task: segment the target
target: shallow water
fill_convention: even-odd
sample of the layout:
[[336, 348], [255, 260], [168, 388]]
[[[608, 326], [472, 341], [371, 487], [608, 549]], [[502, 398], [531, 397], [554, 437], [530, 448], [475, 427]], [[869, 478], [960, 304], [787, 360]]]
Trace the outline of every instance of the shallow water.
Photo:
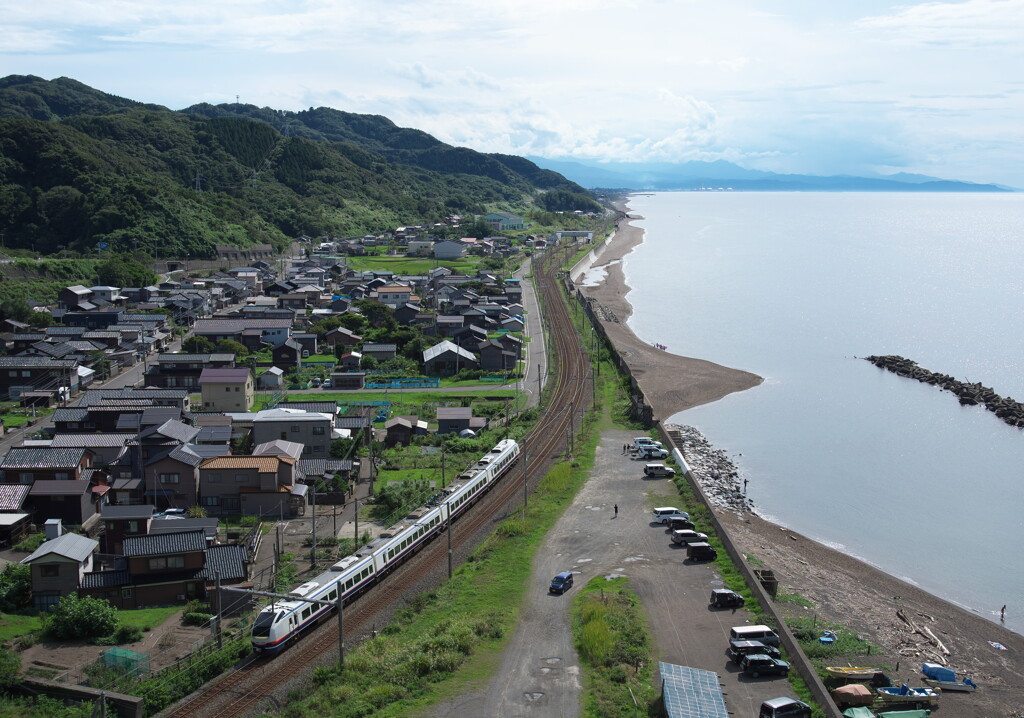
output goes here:
[[745, 193], [662, 193], [632, 198], [630, 210], [644, 216], [645, 242], [623, 260], [634, 312], [629, 325], [642, 339], [667, 345], [670, 351], [752, 371], [766, 378], [762, 386], [674, 416], [671, 422], [695, 424], [718, 446], [733, 453], [761, 515], [848, 552], [927, 590], [998, 621], [999, 606], [1008, 604], [1006, 626], [1024, 633], [1024, 562], [1017, 553], [1024, 540], [1024, 430], [1008, 426], [980, 407], [961, 407], [953, 394], [885, 372], [856, 357], [900, 353], [929, 369], [985, 384], [1004, 396], [1024, 398], [1024, 196], [1007, 194]]

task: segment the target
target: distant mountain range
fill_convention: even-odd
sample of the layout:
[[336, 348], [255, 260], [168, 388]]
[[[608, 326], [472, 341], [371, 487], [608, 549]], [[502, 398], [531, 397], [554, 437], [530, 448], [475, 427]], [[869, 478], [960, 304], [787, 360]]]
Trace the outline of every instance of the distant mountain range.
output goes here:
[[865, 177], [844, 175], [824, 176], [793, 174], [782, 174], [746, 169], [727, 161], [671, 163], [605, 163], [556, 160], [538, 157], [527, 157], [537, 166], [556, 172], [568, 179], [589, 188], [644, 190], [710, 190], [727, 189], [749, 191], [876, 191], [899, 192], [1013, 192], [1014, 188], [993, 184], [981, 184], [903, 173], [885, 176]]

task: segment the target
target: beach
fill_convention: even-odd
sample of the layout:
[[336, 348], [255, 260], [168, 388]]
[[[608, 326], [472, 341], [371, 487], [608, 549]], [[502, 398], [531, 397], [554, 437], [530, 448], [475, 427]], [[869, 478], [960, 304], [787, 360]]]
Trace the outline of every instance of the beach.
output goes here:
[[[878, 647], [882, 652], [865, 658], [866, 664], [883, 667], [892, 678], [920, 686], [920, 666], [923, 661], [943, 663], [974, 680], [982, 687], [973, 694], [946, 694], [942, 700], [942, 715], [970, 718], [1024, 716], [1021, 699], [1024, 694], [1024, 638], [998, 624], [999, 605], [992, 605], [991, 618], [970, 612], [885, 573], [872, 566], [758, 517], [755, 513], [718, 510], [719, 516], [740, 550], [774, 570], [783, 593], [800, 595], [813, 605], [807, 609], [797, 603], [783, 603], [787, 615], [809, 614], [821, 622], [845, 625]], [[635, 336], [625, 323], [632, 311], [621, 259], [643, 241], [643, 230], [624, 220], [592, 267], [605, 269], [604, 281], [580, 289], [595, 304], [610, 339], [631, 369], [660, 422], [676, 413], [758, 385], [762, 378], [748, 372], [689, 357], [681, 357], [655, 347]], [[1024, 604], [1006, 607], [1008, 612], [1024, 610]], [[942, 647], [924, 635], [930, 631]], [[1007, 570], [1020, 562], [1011, 557]]]

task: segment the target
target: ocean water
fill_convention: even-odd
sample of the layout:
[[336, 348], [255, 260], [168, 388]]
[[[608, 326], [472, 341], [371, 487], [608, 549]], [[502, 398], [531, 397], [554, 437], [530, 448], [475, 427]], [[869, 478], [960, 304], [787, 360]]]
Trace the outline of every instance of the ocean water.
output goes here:
[[1024, 194], [742, 193], [692, 192], [634, 196], [630, 211], [644, 216], [645, 242], [623, 260], [634, 313], [629, 325], [642, 339], [667, 345], [669, 351], [755, 372], [766, 379], [762, 386], [674, 416], [670, 421], [698, 426], [715, 445], [733, 454], [759, 514], [849, 553], [996, 622], [1002, 604], [1007, 604], [1006, 626], [1024, 634], [1024, 430], [1008, 426], [981, 407], [961, 407], [953, 394], [880, 370], [859, 357], [898, 353], [929, 369], [988, 386], [1000, 394], [1024, 400]]

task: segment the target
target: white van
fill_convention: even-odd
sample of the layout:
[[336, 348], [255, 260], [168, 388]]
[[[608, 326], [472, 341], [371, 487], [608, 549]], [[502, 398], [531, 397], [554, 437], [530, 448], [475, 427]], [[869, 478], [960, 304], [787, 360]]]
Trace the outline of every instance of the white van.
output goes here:
[[808, 705], [798, 700], [787, 697], [779, 697], [762, 703], [759, 710], [758, 718], [809, 718], [811, 715], [811, 710]]
[[639, 449], [647, 446], [655, 448], [664, 448], [662, 443], [648, 437], [636, 437], [633, 441], [633, 446]]
[[672, 468], [659, 463], [647, 463], [644, 468], [644, 475], [650, 477], [668, 477], [670, 478], [675, 476], [675, 470]]
[[749, 625], [747, 626], [735, 626], [730, 629], [730, 640], [759, 641], [767, 645], [780, 646], [780, 641], [779, 636], [769, 627], [765, 625]]

